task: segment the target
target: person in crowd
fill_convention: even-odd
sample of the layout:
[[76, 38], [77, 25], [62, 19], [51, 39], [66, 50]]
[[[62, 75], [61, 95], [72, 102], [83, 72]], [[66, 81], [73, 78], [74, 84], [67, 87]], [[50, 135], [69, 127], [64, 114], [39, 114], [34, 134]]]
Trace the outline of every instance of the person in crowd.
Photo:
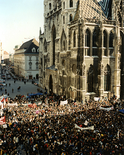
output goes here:
[[[95, 155], [99, 154], [103, 155], [116, 154], [114, 155], [124, 154], [124, 118], [118, 113], [116, 109], [113, 109], [109, 111], [101, 109], [99, 107], [112, 107], [114, 99], [110, 101], [96, 102], [91, 100], [84, 104], [77, 102], [72, 101], [69, 104], [61, 105], [62, 101], [61, 96], [57, 96], [53, 94], [52, 95], [40, 96], [33, 97], [29, 98], [23, 97], [11, 99], [11, 105], [17, 103], [18, 106], [6, 106], [7, 112], [5, 110], [4, 114], [7, 118], [6, 123], [8, 127], [4, 128], [0, 125], [0, 146], [2, 154], [14, 154], [21, 153], [23, 150], [26, 154], [35, 155], [64, 155]], [[33, 98], [33, 103], [38, 103], [34, 108], [33, 105], [35, 104], [29, 104], [32, 100]], [[90, 130], [91, 126], [94, 126], [94, 130]], [[76, 124], [79, 128], [74, 128]], [[59, 106], [56, 102], [60, 101]], [[90, 129], [85, 130], [86, 126]]]

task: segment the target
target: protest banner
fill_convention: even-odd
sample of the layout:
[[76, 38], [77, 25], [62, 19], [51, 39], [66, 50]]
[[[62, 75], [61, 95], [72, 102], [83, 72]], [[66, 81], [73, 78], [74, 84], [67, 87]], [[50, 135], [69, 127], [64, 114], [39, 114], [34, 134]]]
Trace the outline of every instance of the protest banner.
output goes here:
[[5, 117], [6, 116], [0, 118], [0, 125], [2, 125], [6, 123], [5, 121]]

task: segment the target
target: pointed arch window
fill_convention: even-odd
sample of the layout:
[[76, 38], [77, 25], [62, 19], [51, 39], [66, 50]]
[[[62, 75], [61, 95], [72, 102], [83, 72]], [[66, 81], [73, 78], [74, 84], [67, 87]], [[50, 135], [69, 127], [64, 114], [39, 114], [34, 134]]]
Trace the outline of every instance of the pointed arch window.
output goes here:
[[51, 10], [51, 3], [49, 3], [49, 10]]
[[87, 29], [85, 33], [85, 56], [90, 56], [90, 31]]
[[63, 2], [63, 9], [65, 9], [65, 2]]
[[65, 16], [63, 16], [63, 24], [65, 24]]
[[92, 65], [91, 64], [87, 74], [87, 82], [88, 88], [88, 92], [93, 92], [93, 80], [94, 76], [93, 78], [94, 72], [94, 70]]
[[63, 29], [61, 40], [61, 50], [64, 51], [67, 49], [67, 41], [66, 36], [64, 31]]
[[104, 56], [107, 56], [107, 33], [104, 29], [103, 34], [103, 42], [104, 52]]
[[97, 56], [97, 45], [96, 42], [97, 44], [97, 39], [96, 30], [94, 30], [93, 35], [92, 50], [92, 56]]
[[114, 37], [114, 33], [113, 35], [112, 30], [109, 35], [109, 52], [110, 56], [113, 56], [114, 50], [113, 43]]
[[113, 43], [114, 35], [111, 31], [109, 37], [109, 47], [113, 47]]
[[104, 73], [104, 91], [110, 91], [111, 79], [111, 73], [109, 65], [108, 64], [105, 68]]
[[47, 43], [45, 38], [44, 45], [44, 52], [47, 52]]
[[71, 22], [73, 18], [72, 14], [70, 14], [69, 18], [70, 22]]
[[73, 0], [70, 0], [70, 7], [73, 7]]
[[76, 32], [74, 30], [73, 39], [73, 47], [76, 47]]

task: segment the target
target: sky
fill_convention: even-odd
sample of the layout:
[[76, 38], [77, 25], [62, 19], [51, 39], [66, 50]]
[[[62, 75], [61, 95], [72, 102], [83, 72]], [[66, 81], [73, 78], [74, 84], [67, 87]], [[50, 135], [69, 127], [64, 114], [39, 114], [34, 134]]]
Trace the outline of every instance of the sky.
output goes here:
[[43, 33], [44, 18], [43, 16], [44, 12], [44, 8], [43, 3], [44, 5], [44, 0], [0, 0], [0, 42], [2, 42], [2, 48], [3, 50], [9, 52], [7, 53], [12, 53], [14, 52], [14, 48], [16, 45], [20, 45], [28, 40], [35, 38], [37, 41], [39, 37], [39, 32], [40, 28], [40, 26]]

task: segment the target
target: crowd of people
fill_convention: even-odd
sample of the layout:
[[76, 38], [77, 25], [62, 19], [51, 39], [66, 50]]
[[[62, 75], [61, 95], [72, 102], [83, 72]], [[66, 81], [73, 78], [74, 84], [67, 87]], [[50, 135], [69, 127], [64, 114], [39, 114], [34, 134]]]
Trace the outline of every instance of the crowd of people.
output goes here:
[[[124, 141], [123, 137], [124, 125], [124, 117], [117, 111], [123, 107], [123, 103], [115, 99], [108, 101], [98, 101], [96, 102], [91, 100], [84, 103], [82, 103], [71, 101], [67, 101], [69, 102], [61, 107], [61, 101], [66, 99], [63, 97], [61, 98], [54, 95], [49, 96], [45, 95], [31, 98], [17, 97], [9, 102], [12, 104], [16, 102], [18, 106], [7, 106], [7, 103], [4, 109], [4, 114], [6, 118], [6, 127], [0, 126], [0, 143], [1, 155], [15, 155], [21, 154], [22, 149], [26, 155], [110, 155], [108, 154], [117, 155], [124, 155]], [[115, 107], [110, 110], [104, 110], [109, 107]], [[36, 103], [36, 107], [28, 106], [34, 104], [32, 103]], [[91, 125], [95, 128], [90, 129]], [[100, 107], [105, 107], [101, 110]], [[78, 128], [75, 127], [78, 126]]]

